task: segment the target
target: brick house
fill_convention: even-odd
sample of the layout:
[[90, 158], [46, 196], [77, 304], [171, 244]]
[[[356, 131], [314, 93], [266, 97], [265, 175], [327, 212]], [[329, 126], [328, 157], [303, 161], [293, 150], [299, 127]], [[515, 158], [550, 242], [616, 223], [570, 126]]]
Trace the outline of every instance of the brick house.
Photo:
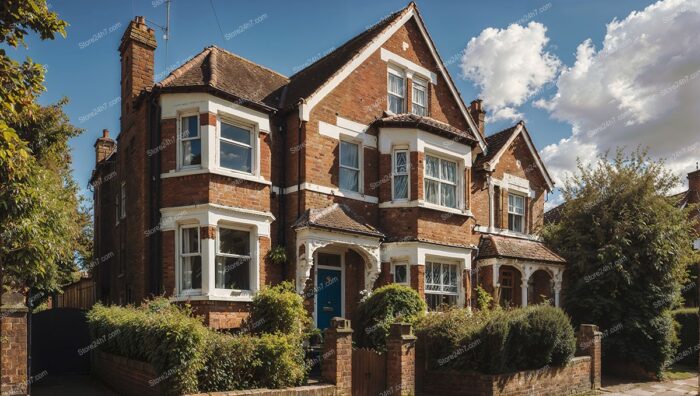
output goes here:
[[[384, 19], [289, 78], [215, 46], [207, 48], [154, 85], [155, 34], [140, 16], [130, 23], [121, 41], [121, 130], [115, 142], [106, 130], [96, 142], [96, 166], [93, 175], [96, 257], [107, 257], [94, 267], [98, 300], [120, 304], [135, 302], [154, 294], [166, 294], [176, 301], [189, 302], [214, 328], [236, 328], [245, 319], [252, 296], [265, 285], [292, 279], [319, 328], [326, 328], [332, 316], [352, 318], [362, 292], [390, 282], [405, 283], [418, 291], [432, 309], [442, 303], [469, 306], [473, 281], [479, 281], [505, 303], [524, 304], [558, 296], [564, 261], [541, 244], [535, 235], [542, 222], [544, 199], [553, 186], [523, 123], [488, 137], [484, 135], [484, 112], [478, 99], [466, 107], [435, 48], [414, 2]], [[273, 262], [268, 253], [274, 248], [286, 251], [286, 263]]]

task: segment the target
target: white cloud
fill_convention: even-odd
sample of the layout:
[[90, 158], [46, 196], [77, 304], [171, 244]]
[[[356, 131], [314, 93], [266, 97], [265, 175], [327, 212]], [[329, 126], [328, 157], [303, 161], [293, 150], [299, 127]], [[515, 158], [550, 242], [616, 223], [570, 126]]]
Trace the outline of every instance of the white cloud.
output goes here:
[[601, 50], [597, 50], [589, 39], [581, 43], [576, 51], [576, 64], [563, 70], [557, 81], [557, 93], [548, 100], [538, 100], [533, 104], [550, 112], [553, 118], [567, 122], [572, 126], [572, 136], [544, 148], [541, 154], [555, 180], [560, 183], [567, 172], [575, 171], [577, 155], [585, 164], [595, 158], [596, 154], [622, 146], [633, 149], [638, 146], [649, 147], [651, 156], [665, 158], [670, 169], [681, 175], [695, 168], [694, 164], [700, 157], [700, 0], [666, 0], [651, 5], [641, 11], [632, 12], [625, 19], [609, 22]]
[[461, 60], [461, 68], [463, 75], [481, 88], [480, 95], [489, 114], [489, 120], [509, 119], [514, 120], [524, 116], [515, 109], [524, 103], [543, 86], [554, 79], [560, 66], [559, 58], [544, 50], [549, 40], [546, 36], [546, 26], [536, 22], [531, 22], [525, 27], [514, 23], [506, 29], [487, 28], [469, 41]]

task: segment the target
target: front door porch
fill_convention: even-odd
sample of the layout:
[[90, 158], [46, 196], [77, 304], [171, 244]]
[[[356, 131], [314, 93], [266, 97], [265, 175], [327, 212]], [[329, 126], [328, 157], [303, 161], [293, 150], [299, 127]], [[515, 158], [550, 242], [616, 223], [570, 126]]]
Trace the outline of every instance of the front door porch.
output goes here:
[[540, 262], [532, 262], [506, 258], [500, 259], [492, 258], [478, 261], [479, 274], [479, 282], [486, 290], [491, 292], [496, 302], [504, 306], [520, 306], [525, 307], [529, 304], [538, 304], [549, 300], [555, 307], [560, 307], [560, 297], [564, 266], [559, 264]]

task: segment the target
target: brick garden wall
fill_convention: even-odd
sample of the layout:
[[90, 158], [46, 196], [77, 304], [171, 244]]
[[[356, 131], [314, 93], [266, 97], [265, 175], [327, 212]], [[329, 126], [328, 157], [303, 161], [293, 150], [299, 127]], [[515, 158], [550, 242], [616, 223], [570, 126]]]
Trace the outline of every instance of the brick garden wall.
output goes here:
[[0, 360], [0, 395], [11, 395], [26, 394], [28, 378], [27, 365], [27, 309], [16, 294], [13, 294], [14, 300], [8, 302], [10, 293], [6, 293], [3, 297], [3, 303], [0, 309], [0, 343], [1, 347]]

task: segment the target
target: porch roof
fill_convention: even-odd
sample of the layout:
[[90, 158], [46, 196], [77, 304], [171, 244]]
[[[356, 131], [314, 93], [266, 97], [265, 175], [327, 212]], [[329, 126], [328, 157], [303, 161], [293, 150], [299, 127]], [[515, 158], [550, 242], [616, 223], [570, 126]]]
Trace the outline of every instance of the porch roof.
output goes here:
[[355, 213], [347, 206], [343, 204], [334, 203], [333, 205], [323, 208], [316, 208], [308, 209], [292, 226], [292, 228], [313, 227], [360, 234], [383, 238], [384, 234]]
[[531, 240], [512, 237], [492, 235], [486, 235], [481, 238], [479, 249], [478, 259], [493, 258], [493, 257], [502, 258], [511, 258], [551, 263], [566, 264], [566, 260], [545, 246], [542, 242]]

